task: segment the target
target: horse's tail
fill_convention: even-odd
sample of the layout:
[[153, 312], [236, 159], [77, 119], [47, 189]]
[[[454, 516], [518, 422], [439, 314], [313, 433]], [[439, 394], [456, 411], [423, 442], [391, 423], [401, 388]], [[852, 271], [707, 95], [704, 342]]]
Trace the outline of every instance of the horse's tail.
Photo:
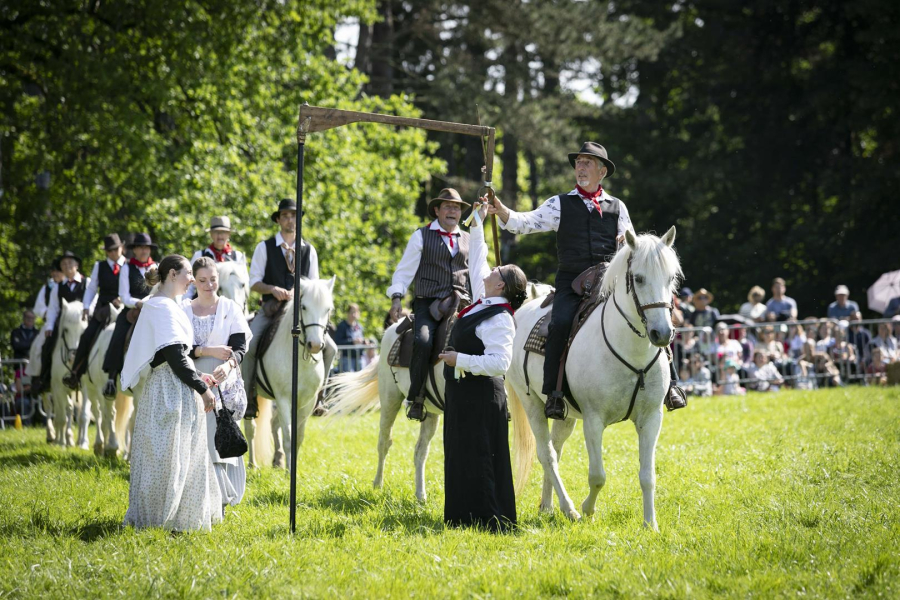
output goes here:
[[[256, 464], [261, 466], [264, 465], [272, 465], [275, 449], [272, 425], [273, 411], [275, 403], [270, 399], [259, 396], [257, 397], [258, 409], [258, 413], [255, 421], [256, 425], [255, 435], [253, 441]], [[290, 422], [290, 415], [288, 410], [288, 414], [283, 415], [279, 413], [279, 419], [288, 419]]]
[[350, 415], [360, 416], [374, 410], [380, 406], [379, 398], [378, 375], [379, 361], [373, 361], [360, 371], [344, 373], [332, 377], [328, 385], [330, 392], [330, 397], [329, 417], [345, 416]]
[[529, 477], [536, 450], [535, 439], [528, 420], [527, 415], [521, 401], [512, 386], [507, 385], [507, 393], [513, 429], [514, 475], [516, 496], [521, 496]]
[[124, 444], [131, 415], [133, 411], [133, 401], [132, 397], [119, 392], [115, 399], [116, 417], [114, 425], [117, 437], [120, 441], [120, 444]]

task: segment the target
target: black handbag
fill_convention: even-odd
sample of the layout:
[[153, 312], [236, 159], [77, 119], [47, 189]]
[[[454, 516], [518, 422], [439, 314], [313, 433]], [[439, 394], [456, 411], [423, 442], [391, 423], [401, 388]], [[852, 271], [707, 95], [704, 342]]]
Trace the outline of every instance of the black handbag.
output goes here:
[[[242, 456], [248, 451], [248, 444], [236, 422], [233, 420], [233, 412], [224, 407], [224, 404], [222, 409], [216, 411], [216, 430], [214, 438], [214, 444], [217, 452], [221, 458], [230, 458]], [[219, 395], [221, 402], [221, 393], [216, 386], [216, 391]]]

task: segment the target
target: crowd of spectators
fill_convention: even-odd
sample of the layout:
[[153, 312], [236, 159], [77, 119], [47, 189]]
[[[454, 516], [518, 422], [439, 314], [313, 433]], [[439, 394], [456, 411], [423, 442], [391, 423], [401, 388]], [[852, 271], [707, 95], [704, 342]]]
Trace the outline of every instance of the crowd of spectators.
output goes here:
[[836, 286], [835, 301], [828, 306], [826, 318], [809, 317], [799, 322], [797, 301], [787, 295], [786, 282], [781, 277], [773, 279], [769, 301], [765, 301], [766, 294], [762, 287], [753, 285], [736, 315], [723, 315], [714, 305], [714, 295], [703, 287], [694, 294], [690, 288], [682, 288], [676, 302], [676, 321], [684, 327], [676, 337], [673, 348], [681, 379], [687, 392], [699, 396], [744, 394], [749, 389], [764, 392], [775, 392], [784, 387], [803, 389], [840, 386], [849, 383], [887, 384], [889, 364], [900, 361], [900, 315], [890, 323], [878, 323], [877, 336], [858, 323], [862, 318], [858, 304], [849, 299], [849, 289], [844, 285]]

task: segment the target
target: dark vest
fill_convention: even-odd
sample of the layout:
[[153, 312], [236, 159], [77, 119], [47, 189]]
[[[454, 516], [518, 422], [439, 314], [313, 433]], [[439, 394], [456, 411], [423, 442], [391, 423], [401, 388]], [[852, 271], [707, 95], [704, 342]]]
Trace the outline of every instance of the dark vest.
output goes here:
[[119, 275], [114, 273], [108, 262], [104, 260], [98, 262], [98, 295], [97, 308], [110, 303], [114, 301], [119, 295], [118, 282], [119, 284]]
[[[287, 263], [281, 248], [276, 243], [275, 236], [265, 241], [267, 259], [264, 275], [262, 282], [266, 284], [281, 287], [287, 290], [292, 290], [295, 283], [295, 277], [288, 269]], [[310, 268], [310, 244], [301, 241], [300, 250], [299, 271], [300, 277], [308, 277]], [[270, 294], [266, 294], [261, 298], [264, 302], [274, 297]]]
[[44, 292], [44, 302], [45, 306], [49, 306], [51, 296], [53, 289], [49, 283], [45, 285]]
[[128, 276], [129, 280], [129, 293], [135, 300], [142, 299], [150, 293], [151, 289], [147, 284], [144, 275], [141, 274], [139, 268], [130, 264]]
[[[57, 287], [59, 300], [65, 300], [69, 303], [77, 301], [82, 303], [86, 287], [86, 281], [84, 278], [75, 284], [74, 290], [70, 290], [68, 283], [59, 283]], [[62, 306], [62, 302], [60, 302], [60, 307]]]
[[456, 256], [452, 256], [442, 237], [437, 230], [432, 230], [429, 225], [420, 229], [423, 240], [422, 257], [414, 280], [415, 296], [422, 298], [444, 298], [450, 295], [454, 290], [458, 292], [466, 299], [471, 298], [471, 289], [468, 270], [469, 236], [468, 232], [461, 232], [453, 241], [460, 246]]
[[600, 200], [602, 216], [595, 209], [588, 211], [581, 197], [576, 194], [563, 194], [558, 196], [560, 204], [560, 219], [557, 235], [557, 251], [560, 271], [579, 273], [601, 262], [608, 261], [617, 249], [616, 241], [620, 208], [618, 199], [610, 197]]
[[[466, 354], [479, 356], [484, 354], [485, 348], [483, 341], [476, 334], [476, 328], [478, 324], [491, 317], [505, 311], [511, 313], [508, 307], [495, 305], [483, 309], [476, 313], [459, 319], [454, 323], [450, 338], [449, 344], [455, 351]], [[474, 376], [470, 373], [466, 373], [466, 381], [471, 377], [486, 378], [485, 376]], [[452, 378], [452, 367], [447, 367], [451, 372], [449, 382]]]
[[[225, 262], [237, 261], [238, 254], [237, 250], [233, 249], [230, 253], [227, 253], [223, 255]], [[208, 246], [201, 251], [201, 256], [207, 257], [215, 261], [216, 257], [212, 250]]]

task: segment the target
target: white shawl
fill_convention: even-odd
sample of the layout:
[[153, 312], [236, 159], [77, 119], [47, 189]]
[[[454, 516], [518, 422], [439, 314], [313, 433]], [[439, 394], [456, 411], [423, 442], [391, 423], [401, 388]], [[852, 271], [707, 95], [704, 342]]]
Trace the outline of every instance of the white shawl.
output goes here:
[[[216, 309], [214, 324], [208, 340], [205, 345], [210, 346], [222, 346], [227, 345], [230, 336], [237, 333], [243, 333], [248, 345], [253, 336], [242, 310], [233, 300], [225, 297], [219, 297]], [[182, 302], [182, 307], [189, 320], [193, 316], [191, 301], [186, 299]]]
[[121, 377], [122, 389], [132, 389], [149, 370], [149, 365], [159, 350], [168, 346], [178, 344], [190, 348], [193, 344], [193, 332], [191, 323], [186, 315], [176, 302], [160, 294], [144, 302], [127, 352]]

